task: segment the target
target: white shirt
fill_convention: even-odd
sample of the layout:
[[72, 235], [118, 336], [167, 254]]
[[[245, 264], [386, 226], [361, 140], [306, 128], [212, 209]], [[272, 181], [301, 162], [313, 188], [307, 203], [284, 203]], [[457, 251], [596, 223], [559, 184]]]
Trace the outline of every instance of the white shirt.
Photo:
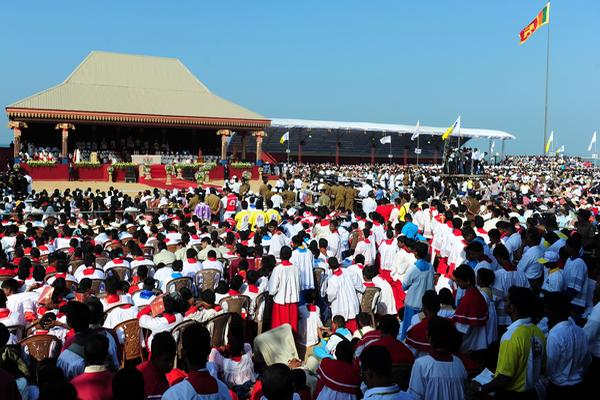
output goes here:
[[299, 343], [307, 347], [319, 343], [318, 329], [323, 326], [320, 316], [320, 310], [318, 306], [315, 306], [315, 311], [309, 311], [306, 304], [299, 307], [298, 312], [299, 317], [298, 326]]
[[588, 365], [592, 361], [589, 352], [588, 339], [582, 328], [579, 327], [569, 319], [558, 323], [549, 331], [546, 346], [546, 374], [552, 383], [559, 386], [571, 385], [575, 385], [582, 382]]
[[521, 259], [517, 265], [517, 270], [524, 272], [529, 280], [536, 279], [540, 278], [543, 273], [543, 267], [537, 260], [543, 256], [544, 250], [543, 246], [537, 245], [538, 246], [529, 247], [523, 254]]
[[586, 288], [587, 274], [587, 266], [583, 260], [579, 257], [574, 259], [569, 258], [567, 261], [563, 270], [563, 278], [566, 285], [565, 289], [569, 288], [575, 290], [579, 293], [572, 299], [571, 303], [581, 307], [586, 307], [586, 300], [587, 292]]
[[600, 301], [593, 308], [583, 329], [585, 333], [588, 338], [589, 349], [592, 355], [597, 358], [600, 358]]
[[376, 200], [370, 197], [366, 197], [368, 198], [363, 199], [362, 204], [363, 211], [367, 216], [372, 212], [376, 211], [377, 205]]
[[400, 390], [400, 388], [396, 385], [385, 387], [377, 387], [369, 389], [364, 392], [363, 400], [411, 400], [414, 398], [408, 393]]
[[461, 360], [452, 355], [452, 361], [441, 361], [435, 360], [431, 355], [426, 355], [415, 360], [411, 374], [408, 391], [416, 400], [427, 399], [461, 400], [465, 398], [465, 385], [467, 381], [467, 372]]
[[306, 247], [302, 246], [297, 248], [293, 250], [292, 255], [290, 262], [296, 267], [299, 272], [300, 284], [300, 290], [314, 289], [313, 254]]

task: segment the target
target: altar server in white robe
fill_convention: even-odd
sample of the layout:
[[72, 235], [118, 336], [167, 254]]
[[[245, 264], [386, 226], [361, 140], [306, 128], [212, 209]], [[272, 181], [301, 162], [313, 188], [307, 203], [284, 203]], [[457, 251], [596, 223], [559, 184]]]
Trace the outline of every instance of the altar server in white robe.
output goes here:
[[272, 221], [267, 224], [268, 229], [272, 236], [270, 241], [268, 254], [279, 258], [280, 251], [283, 246], [289, 246], [290, 242], [289, 238], [284, 234], [279, 226], [278, 227], [277, 221]]
[[281, 260], [280, 264], [276, 265], [269, 280], [269, 294], [273, 296], [272, 329], [287, 323], [291, 325], [293, 331], [297, 333], [298, 325], [298, 305], [300, 297], [300, 286], [301, 278], [299, 268], [291, 262], [292, 250], [285, 245], [281, 250], [280, 256]]
[[357, 292], [364, 292], [364, 287], [356, 274], [343, 270], [335, 257], [329, 257], [328, 262], [331, 272], [323, 287], [322, 295], [330, 302], [332, 315], [341, 315], [346, 321], [346, 326], [352, 333], [357, 329], [357, 324], [355, 319], [360, 310]]
[[413, 365], [409, 385], [408, 391], [416, 400], [435, 399], [460, 400], [466, 398], [465, 388], [467, 381], [467, 372], [461, 360], [450, 353], [452, 335], [447, 334], [453, 329], [452, 324], [449, 320], [438, 316], [432, 316], [428, 323], [428, 337], [433, 351], [429, 354], [416, 359]]
[[386, 232], [386, 240], [382, 241], [379, 247], [380, 259], [380, 266], [382, 269], [391, 270], [394, 262], [395, 256], [400, 250], [395, 240], [393, 231], [391, 229]]
[[328, 253], [332, 256], [338, 259], [340, 262], [342, 258], [342, 246], [341, 239], [340, 235], [338, 231], [338, 223], [334, 219], [329, 225], [329, 233], [326, 237], [328, 242]]
[[307, 290], [314, 289], [313, 257], [312, 252], [308, 250], [308, 247], [304, 245], [302, 238], [297, 234], [292, 240], [293, 252], [289, 261], [297, 268], [300, 274], [300, 292]]
[[377, 306], [377, 315], [385, 315], [389, 314], [396, 315], [397, 311], [396, 303], [393, 291], [391, 285], [384, 279], [378, 275], [379, 271], [379, 268], [375, 266], [368, 266], [362, 271], [365, 278], [369, 277], [374, 285], [380, 289], [379, 302]]
[[365, 258], [365, 265], [373, 265], [375, 261], [376, 256], [376, 252], [374, 244], [374, 240], [369, 229], [367, 228], [363, 229], [364, 238], [357, 243], [354, 254], [362, 254]]

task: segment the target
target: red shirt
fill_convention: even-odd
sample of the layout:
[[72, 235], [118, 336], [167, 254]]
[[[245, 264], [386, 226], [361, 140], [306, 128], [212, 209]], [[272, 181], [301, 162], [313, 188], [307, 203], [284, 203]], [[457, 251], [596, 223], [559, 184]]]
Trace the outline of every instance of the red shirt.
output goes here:
[[77, 391], [78, 399], [83, 400], [112, 400], [112, 385], [113, 373], [109, 371], [105, 370], [104, 371], [94, 372], [86, 372], [73, 378], [71, 382]]
[[372, 343], [368, 346], [381, 346], [385, 348], [389, 351], [393, 365], [402, 364], [412, 364], [414, 361], [414, 355], [408, 348], [405, 344], [390, 336], [383, 336], [378, 340]]
[[165, 375], [159, 372], [155, 366], [151, 361], [146, 361], [136, 367], [142, 374], [144, 379], [144, 383], [145, 397], [154, 396], [161, 396], [169, 387], [169, 383]]

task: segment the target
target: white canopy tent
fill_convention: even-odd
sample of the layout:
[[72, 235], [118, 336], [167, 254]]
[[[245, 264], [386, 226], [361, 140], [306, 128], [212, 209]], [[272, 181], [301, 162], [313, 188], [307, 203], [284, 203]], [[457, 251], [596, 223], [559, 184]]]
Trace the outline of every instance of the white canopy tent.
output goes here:
[[[334, 121], [307, 120], [301, 119], [289, 119], [271, 118], [271, 128], [293, 129], [298, 128], [303, 129], [326, 130], [339, 130], [383, 133], [396, 133], [411, 134], [415, 132], [415, 125], [386, 124], [382, 123], [360, 122]], [[460, 136], [467, 138], [497, 139], [504, 140], [514, 140], [515, 136], [504, 131], [485, 129], [465, 128], [461, 128], [460, 132]], [[419, 129], [420, 135], [442, 136], [448, 127], [433, 127], [420, 125]]]

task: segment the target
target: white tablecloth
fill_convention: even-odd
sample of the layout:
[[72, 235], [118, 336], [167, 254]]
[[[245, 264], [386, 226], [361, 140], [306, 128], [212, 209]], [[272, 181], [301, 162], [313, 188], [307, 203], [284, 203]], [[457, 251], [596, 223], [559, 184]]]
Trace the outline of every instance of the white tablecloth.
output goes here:
[[133, 155], [131, 156], [133, 164], [134, 163], [141, 164], [161, 164], [162, 159], [162, 155]]

